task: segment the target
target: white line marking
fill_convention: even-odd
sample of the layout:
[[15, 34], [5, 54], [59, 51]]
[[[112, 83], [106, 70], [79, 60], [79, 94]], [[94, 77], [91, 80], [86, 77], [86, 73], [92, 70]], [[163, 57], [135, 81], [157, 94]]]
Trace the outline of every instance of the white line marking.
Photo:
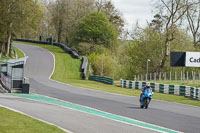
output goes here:
[[53, 57], [53, 63], [54, 61], [53, 65], [54, 63], [53, 68], [53, 70], [50, 76], [49, 77], [50, 80], [53, 74], [54, 74], [55, 68], [55, 56], [52, 52], [47, 50], [49, 52], [50, 52]]
[[69, 133], [73, 133], [73, 132], [63, 128], [59, 126], [54, 124], [41, 119], [35, 117], [27, 114], [18, 110], [14, 109], [10, 107], [5, 106], [0, 104], [0, 107], [2, 107], [10, 110], [21, 114], [25, 115], [29, 117], [40, 121], [48, 124], [56, 127], [64, 131], [65, 132]]

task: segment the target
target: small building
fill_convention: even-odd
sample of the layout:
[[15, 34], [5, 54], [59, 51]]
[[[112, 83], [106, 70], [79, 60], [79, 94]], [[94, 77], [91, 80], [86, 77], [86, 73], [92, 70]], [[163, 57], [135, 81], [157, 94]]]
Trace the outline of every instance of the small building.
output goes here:
[[22, 92], [22, 90], [24, 82], [24, 67], [27, 57], [23, 57], [25, 58], [15, 59], [10, 59], [6, 61], [0, 61], [0, 79], [2, 86], [10, 92]]

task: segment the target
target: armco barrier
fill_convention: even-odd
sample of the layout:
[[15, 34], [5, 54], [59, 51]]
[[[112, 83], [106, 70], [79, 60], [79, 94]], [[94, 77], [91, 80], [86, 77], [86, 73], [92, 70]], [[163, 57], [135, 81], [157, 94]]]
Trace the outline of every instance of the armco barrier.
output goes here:
[[86, 56], [83, 56], [81, 62], [82, 62], [81, 65], [81, 70], [80, 71], [82, 72], [81, 77], [84, 81], [86, 78], [87, 69], [88, 65], [88, 60]]
[[[114, 79], [108, 77], [95, 75], [96, 76], [89, 76], [89, 78], [87, 79], [94, 81], [101, 82], [105, 84], [108, 84], [113, 85], [114, 83]], [[121, 87], [124, 87], [124, 83], [125, 83], [125, 87], [126, 86], [126, 82], [125, 82], [122, 84], [123, 86]]]
[[[161, 93], [169, 94], [173, 94], [183, 96], [190, 97], [194, 99], [200, 100], [200, 88], [198, 88], [187, 86], [172, 85], [164, 84], [154, 83], [150, 83], [151, 87], [153, 90], [153, 91]], [[120, 79], [120, 81], [121, 87], [126, 88], [138, 89], [142, 89], [146, 84], [146, 82], [142, 81], [132, 81]], [[128, 85], [127, 83], [128, 81]]]
[[64, 44], [58, 43], [47, 42], [41, 41], [30, 40], [24, 39], [15, 39], [16, 41], [20, 41], [34, 43], [41, 44], [52, 45], [57, 46], [64, 50], [65, 52], [69, 54], [74, 58], [79, 59], [79, 56], [77, 52], [68, 46]]

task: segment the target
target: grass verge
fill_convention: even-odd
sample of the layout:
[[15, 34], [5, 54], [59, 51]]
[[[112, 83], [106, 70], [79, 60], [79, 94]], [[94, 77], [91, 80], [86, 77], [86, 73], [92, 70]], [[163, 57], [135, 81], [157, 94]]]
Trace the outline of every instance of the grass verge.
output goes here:
[[[65, 83], [75, 86], [103, 91], [112, 93], [139, 97], [141, 91], [139, 90], [131, 89], [127, 89], [119, 87], [118, 87], [115, 85], [108, 85], [97, 82], [85, 80], [80, 80], [80, 73], [78, 72], [80, 67], [80, 60], [75, 59], [71, 58], [71, 56], [65, 53], [64, 52], [63, 50], [58, 47], [49, 45], [37, 44], [32, 43], [18, 42], [19, 43], [33, 45], [41, 47], [46, 49], [54, 53], [56, 60], [56, 68], [54, 73], [52, 77], [52, 79]], [[154, 93], [153, 99], [162, 100], [171, 102], [175, 102], [185, 104], [200, 106], [200, 101], [194, 100], [193, 99], [181, 96], [171, 95], [158, 93]], [[62, 71], [63, 68], [66, 71]], [[71, 74], [70, 73], [75, 76], [70, 76]], [[74, 65], [73, 66], [73, 67], [70, 66]], [[69, 59], [69, 63], [68, 61]]]
[[[11, 47], [16, 51], [16, 53], [18, 57], [19, 58], [20, 58], [24, 57], [24, 53], [22, 51], [15, 47]], [[6, 60], [11, 59], [11, 57], [8, 57], [4, 55], [2, 55], [1, 58], [1, 60]], [[13, 57], [15, 56], [13, 52], [12, 53], [12, 58], [15, 58]]]
[[15, 47], [12, 48], [16, 51], [18, 58], [20, 58], [24, 57], [24, 53], [22, 51]]
[[60, 129], [56, 127], [42, 122], [21, 114], [19, 113], [14, 112], [4, 108], [0, 107], [0, 116], [1, 120], [0, 125], [0, 132], [3, 133], [66, 133]]

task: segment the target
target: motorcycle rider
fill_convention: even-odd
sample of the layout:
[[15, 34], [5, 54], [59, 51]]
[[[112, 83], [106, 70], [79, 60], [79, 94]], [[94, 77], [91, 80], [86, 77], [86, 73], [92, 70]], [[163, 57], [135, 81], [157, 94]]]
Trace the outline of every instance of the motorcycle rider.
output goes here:
[[150, 85], [150, 82], [148, 82], [147, 81], [146, 86], [143, 87], [141, 92], [140, 99], [140, 103], [142, 100], [142, 95], [144, 94], [145, 90], [150, 89], [152, 89]]

